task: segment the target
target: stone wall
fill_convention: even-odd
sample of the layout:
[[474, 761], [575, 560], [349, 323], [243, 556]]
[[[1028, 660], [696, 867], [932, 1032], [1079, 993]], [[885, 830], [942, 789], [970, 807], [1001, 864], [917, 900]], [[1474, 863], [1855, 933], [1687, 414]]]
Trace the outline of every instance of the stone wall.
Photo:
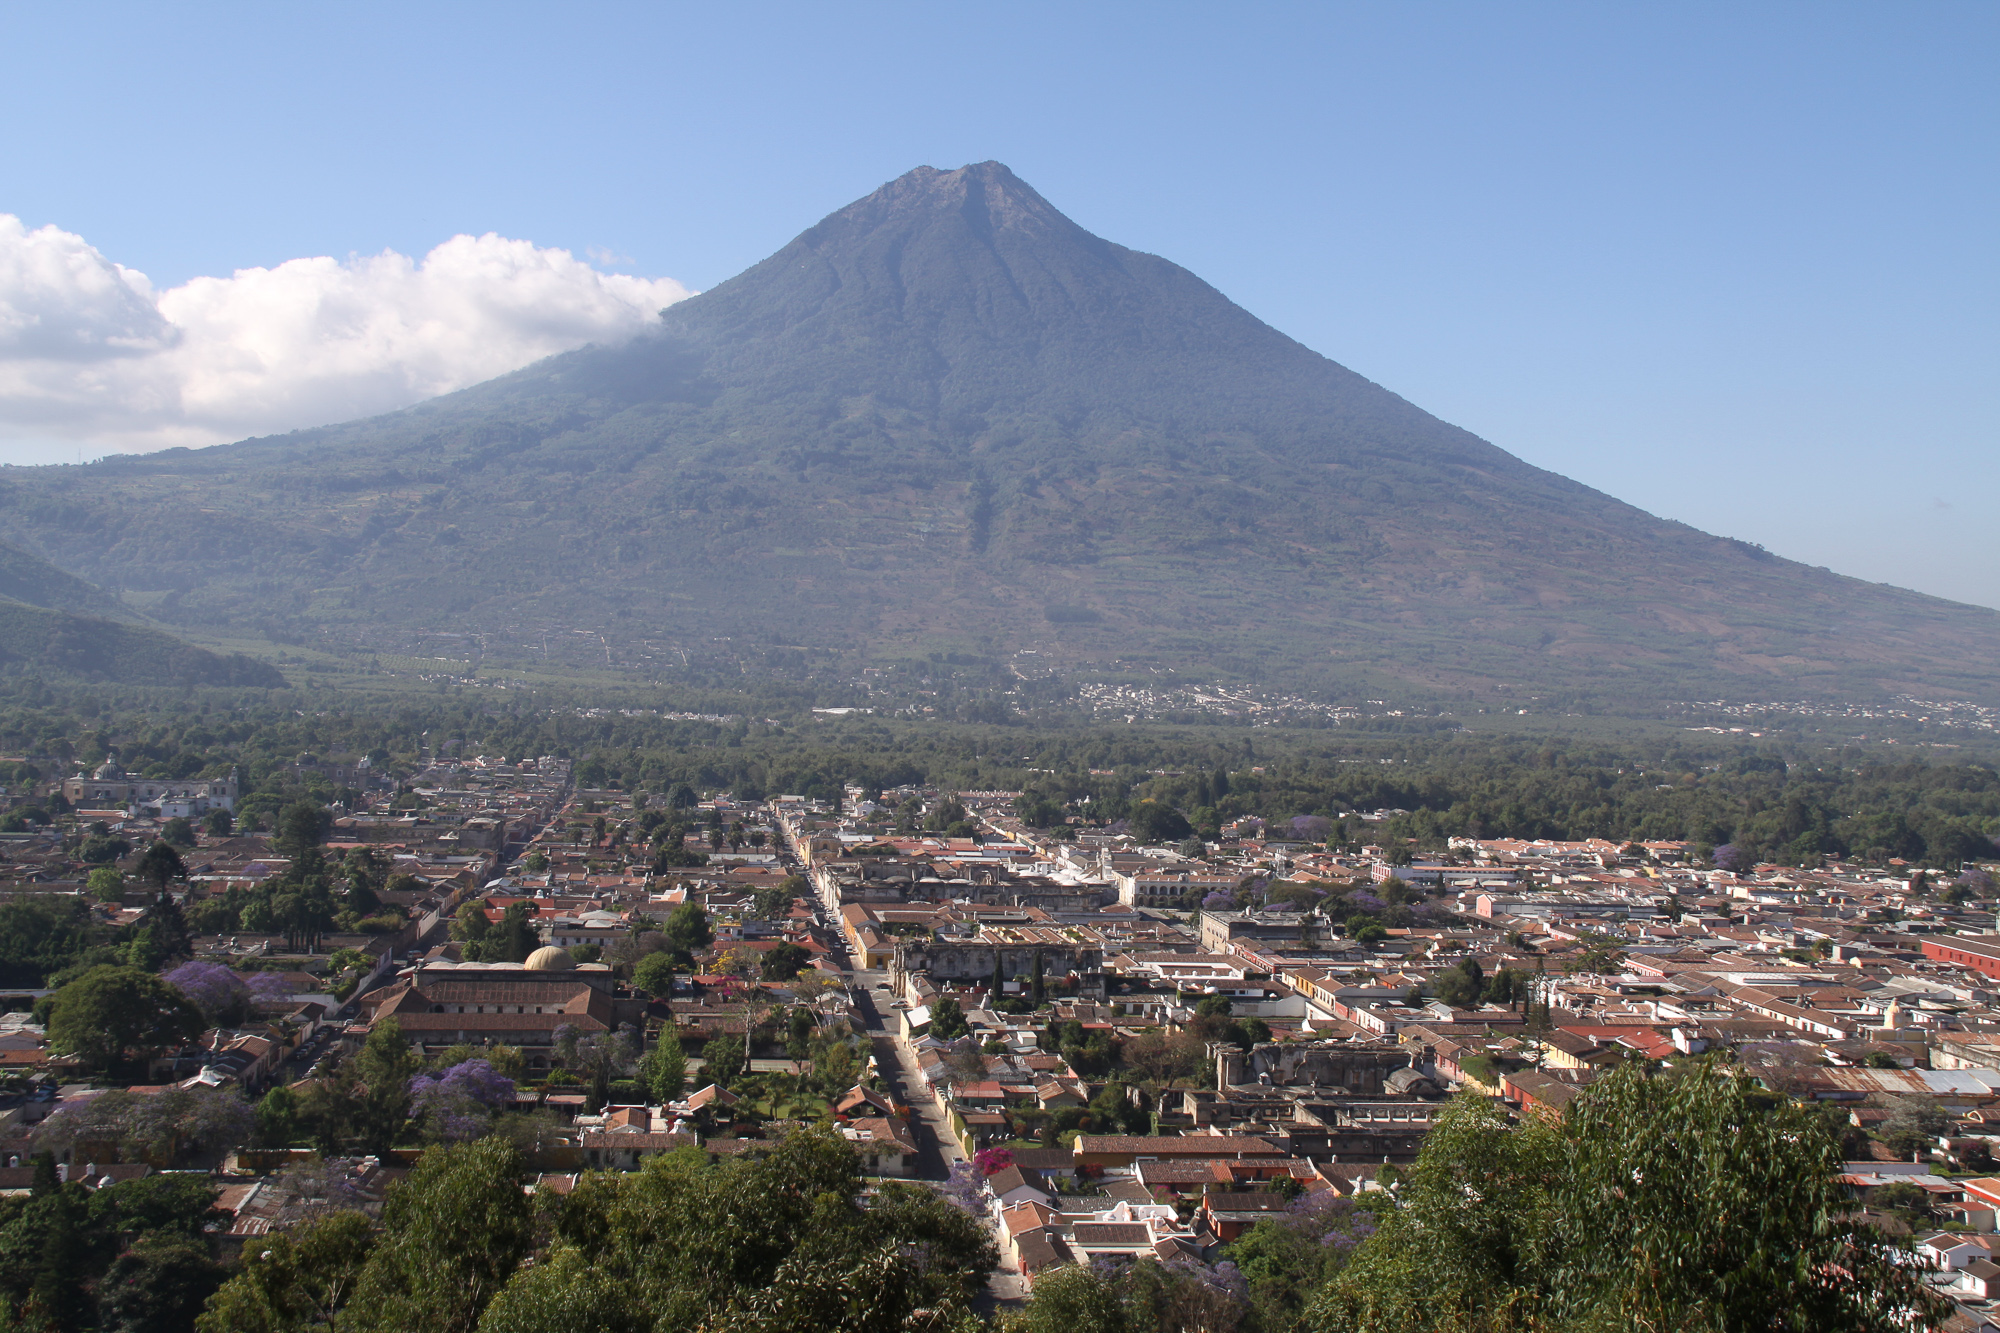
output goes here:
[[1373, 1045], [1331, 1041], [1314, 1043], [1261, 1043], [1246, 1052], [1232, 1043], [1211, 1043], [1210, 1054], [1216, 1059], [1219, 1086], [1267, 1085], [1280, 1087], [1339, 1088], [1356, 1095], [1380, 1096], [1389, 1075], [1410, 1065], [1411, 1055], [1394, 1044]]
[[1044, 976], [1049, 979], [1076, 974], [1081, 994], [1101, 996], [1104, 990], [1101, 950], [1096, 946], [1068, 945], [998, 945], [977, 942], [903, 940], [897, 943], [892, 970], [899, 987], [906, 976], [925, 973], [938, 985], [988, 983], [992, 978], [997, 948], [1006, 979], [1019, 980], [1031, 977], [1037, 952], [1042, 956]]

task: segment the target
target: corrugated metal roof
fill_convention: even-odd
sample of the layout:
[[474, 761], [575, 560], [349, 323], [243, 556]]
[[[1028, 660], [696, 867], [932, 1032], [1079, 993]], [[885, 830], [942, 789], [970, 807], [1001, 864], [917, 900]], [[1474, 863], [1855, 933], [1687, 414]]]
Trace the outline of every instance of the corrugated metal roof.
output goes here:
[[1812, 1069], [1808, 1075], [1812, 1083], [1845, 1091], [1910, 1095], [1943, 1095], [1980, 1097], [2000, 1095], [2000, 1070], [1978, 1068], [1954, 1070], [1892, 1070], [1853, 1068]]

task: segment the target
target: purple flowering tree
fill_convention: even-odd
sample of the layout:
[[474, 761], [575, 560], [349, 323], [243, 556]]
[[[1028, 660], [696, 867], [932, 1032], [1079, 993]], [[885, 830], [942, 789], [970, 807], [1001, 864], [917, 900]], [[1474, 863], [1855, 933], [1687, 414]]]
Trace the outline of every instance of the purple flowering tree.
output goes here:
[[952, 1165], [947, 1180], [938, 1187], [940, 1193], [947, 1201], [974, 1218], [983, 1218], [987, 1216], [986, 1198], [983, 1183], [983, 1176], [971, 1161], [960, 1160]]
[[621, 1025], [611, 1032], [599, 1034], [582, 1034], [566, 1023], [555, 1030], [556, 1053], [570, 1072], [586, 1078], [595, 1073], [601, 1061], [606, 1064], [613, 1076], [624, 1077], [636, 1072], [642, 1054], [640, 1038], [628, 1025]]
[[1202, 909], [1211, 911], [1222, 910], [1229, 910], [1233, 905], [1234, 900], [1231, 895], [1219, 891], [1210, 893], [1203, 898], [1201, 904]]
[[1723, 844], [1715, 848], [1712, 858], [1717, 868], [1732, 873], [1736, 873], [1748, 868], [1752, 861], [1747, 853], [1733, 844]]
[[1317, 842], [1324, 842], [1331, 833], [1333, 823], [1324, 817], [1316, 816], [1297, 816], [1292, 819], [1289, 826], [1292, 836], [1306, 841]]
[[1176, 1329], [1229, 1330], [1239, 1328], [1247, 1311], [1249, 1290], [1247, 1281], [1234, 1262], [1225, 1260], [1211, 1266], [1191, 1259], [1175, 1259], [1162, 1264], [1119, 1263], [1102, 1256], [1093, 1260], [1087, 1271], [1106, 1293], [1133, 1311], [1145, 1311], [1143, 1326]]
[[250, 974], [248, 981], [249, 997], [253, 1003], [273, 1003], [291, 998], [299, 990], [293, 974], [278, 972], [257, 972]]
[[1974, 868], [1963, 871], [1958, 877], [1955, 883], [1976, 897], [1990, 897], [1994, 890], [1994, 879], [1989, 873], [1981, 869]]
[[574, 1025], [563, 1023], [556, 1026], [551, 1033], [553, 1052], [559, 1064], [566, 1069], [576, 1069], [580, 1034]]
[[1192, 1259], [1183, 1258], [1168, 1262], [1167, 1268], [1241, 1304], [1248, 1304], [1250, 1292], [1248, 1280], [1233, 1261], [1221, 1260], [1211, 1266]]
[[226, 965], [190, 960], [163, 974], [162, 980], [179, 991], [201, 1012], [205, 1020], [212, 1025], [224, 1026], [241, 1020], [250, 991], [242, 976]]
[[1318, 1245], [1345, 1253], [1350, 1252], [1376, 1230], [1373, 1215], [1357, 1207], [1353, 1200], [1340, 1197], [1329, 1189], [1300, 1196], [1288, 1206], [1283, 1225], [1295, 1234]]
[[118, 1159], [129, 1162], [147, 1161], [162, 1167], [211, 1163], [230, 1149], [247, 1141], [254, 1125], [254, 1113], [235, 1088], [171, 1087], [152, 1094], [137, 1094], [122, 1090], [109, 1091], [52, 1115], [35, 1131], [34, 1146], [63, 1154], [79, 1143], [114, 1144]]
[[484, 1135], [495, 1112], [512, 1103], [516, 1089], [514, 1081], [500, 1074], [485, 1059], [471, 1059], [435, 1075], [419, 1075], [410, 1082], [412, 1117], [420, 1122], [427, 1137], [444, 1142], [459, 1142]]

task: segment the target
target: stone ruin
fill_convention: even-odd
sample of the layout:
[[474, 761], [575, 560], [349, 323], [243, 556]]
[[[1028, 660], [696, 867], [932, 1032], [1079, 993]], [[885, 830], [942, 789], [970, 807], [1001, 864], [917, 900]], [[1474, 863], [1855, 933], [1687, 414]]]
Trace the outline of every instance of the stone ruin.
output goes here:
[[1390, 1076], [1413, 1065], [1412, 1053], [1393, 1043], [1359, 1043], [1344, 1041], [1324, 1041], [1312, 1043], [1260, 1043], [1246, 1052], [1232, 1043], [1211, 1043], [1210, 1052], [1217, 1062], [1218, 1087], [1264, 1086], [1307, 1089], [1363, 1096], [1383, 1096]]

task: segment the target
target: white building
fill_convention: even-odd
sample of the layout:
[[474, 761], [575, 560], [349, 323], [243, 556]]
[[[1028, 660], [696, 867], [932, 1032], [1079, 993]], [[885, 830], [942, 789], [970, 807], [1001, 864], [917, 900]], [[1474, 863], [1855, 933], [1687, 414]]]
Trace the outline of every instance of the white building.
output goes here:
[[62, 794], [73, 806], [146, 808], [165, 818], [198, 816], [216, 808], [232, 812], [240, 790], [237, 770], [233, 768], [225, 779], [150, 779], [131, 776], [113, 760], [108, 760], [89, 775], [80, 772], [63, 782]]

